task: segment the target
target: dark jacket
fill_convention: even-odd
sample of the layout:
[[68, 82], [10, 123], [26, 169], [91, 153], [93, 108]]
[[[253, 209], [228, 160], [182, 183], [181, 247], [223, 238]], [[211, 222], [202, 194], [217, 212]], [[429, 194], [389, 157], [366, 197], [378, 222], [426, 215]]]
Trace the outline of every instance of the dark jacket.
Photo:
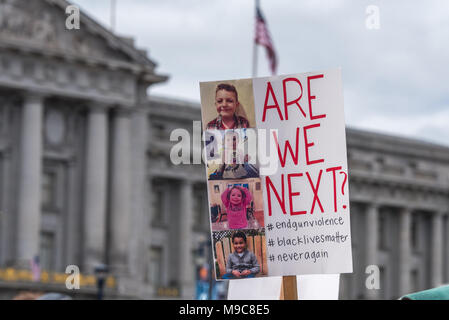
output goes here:
[[234, 270], [241, 272], [245, 270], [250, 270], [252, 274], [256, 274], [260, 272], [260, 267], [258, 261], [256, 257], [251, 251], [245, 250], [241, 258], [236, 252], [229, 254], [226, 265], [226, 273], [230, 273]]

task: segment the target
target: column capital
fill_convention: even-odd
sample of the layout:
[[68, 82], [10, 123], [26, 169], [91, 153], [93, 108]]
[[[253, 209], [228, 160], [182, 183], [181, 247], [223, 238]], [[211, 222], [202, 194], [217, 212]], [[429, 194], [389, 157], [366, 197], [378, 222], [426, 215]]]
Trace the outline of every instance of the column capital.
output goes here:
[[129, 107], [121, 105], [115, 105], [114, 108], [114, 115], [120, 117], [130, 117], [132, 113], [133, 110]]
[[380, 209], [381, 205], [379, 202], [375, 201], [371, 202], [367, 202], [366, 204], [366, 207], [369, 211], [370, 209], [372, 210], [376, 210], [378, 211]]
[[43, 92], [37, 91], [27, 91], [23, 93], [23, 96], [26, 102], [33, 103], [42, 103], [43, 100], [49, 96], [48, 94]]
[[69, 168], [72, 168], [76, 166], [78, 161], [77, 157], [72, 155], [72, 156], [69, 157], [66, 163]]
[[4, 159], [11, 159], [12, 153], [12, 148], [10, 144], [7, 144], [0, 146], [0, 151], [2, 151], [2, 155]]
[[180, 185], [184, 187], [193, 187], [193, 186], [196, 182], [196, 181], [188, 179], [183, 179], [181, 180], [180, 181]]
[[433, 216], [437, 218], [441, 218], [448, 214], [449, 213], [445, 210], [435, 210], [437, 211], [433, 211], [432, 214]]
[[402, 206], [404, 207], [400, 207], [400, 212], [404, 214], [411, 214], [414, 210], [414, 208], [410, 206]]
[[88, 101], [86, 104], [88, 111], [94, 113], [105, 113], [107, 110], [112, 108], [112, 105], [104, 102], [94, 101]]

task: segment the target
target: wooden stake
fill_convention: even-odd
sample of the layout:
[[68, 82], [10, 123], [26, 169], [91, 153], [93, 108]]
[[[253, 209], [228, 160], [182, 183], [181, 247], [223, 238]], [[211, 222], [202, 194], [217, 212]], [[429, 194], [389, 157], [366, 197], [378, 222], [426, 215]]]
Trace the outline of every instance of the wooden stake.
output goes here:
[[281, 289], [280, 300], [298, 300], [297, 287], [297, 280], [295, 275], [291, 276], [283, 276], [282, 279], [282, 284]]

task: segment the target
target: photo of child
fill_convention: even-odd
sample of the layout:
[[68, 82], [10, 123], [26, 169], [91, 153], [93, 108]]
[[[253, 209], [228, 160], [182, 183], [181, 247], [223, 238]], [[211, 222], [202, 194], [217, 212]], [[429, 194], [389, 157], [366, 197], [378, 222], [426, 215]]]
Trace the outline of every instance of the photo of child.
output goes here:
[[233, 180], [209, 181], [209, 195], [212, 231], [216, 231], [232, 229], [257, 229], [264, 226], [263, 201], [260, 178], [252, 178], [241, 180]]
[[251, 202], [252, 198], [251, 194], [247, 188], [234, 185], [228, 188], [223, 192], [221, 196], [222, 202], [225, 207], [228, 214], [228, 225], [230, 229], [242, 229], [247, 228], [248, 224], [246, 215], [246, 211], [247, 205]]
[[256, 257], [253, 253], [247, 250], [247, 240], [246, 236], [243, 232], [239, 231], [233, 234], [232, 239], [232, 244], [234, 249], [233, 253], [229, 254], [226, 264], [226, 274], [222, 275], [222, 279], [250, 278], [253, 278], [260, 271], [260, 267]]
[[265, 244], [265, 233], [263, 228], [258, 230], [250, 230], [226, 231], [213, 233], [214, 243], [214, 255], [216, 264], [216, 275], [217, 279], [241, 279], [258, 277], [267, 275], [266, 249]]
[[201, 96], [203, 119], [204, 130], [211, 129], [223, 130], [228, 129], [244, 128], [255, 127], [254, 110], [254, 105], [251, 79], [238, 80], [223, 82], [204, 82], [200, 83], [202, 98]]
[[219, 116], [212, 120], [207, 124], [207, 129], [224, 129], [241, 128], [245, 128], [249, 127], [249, 122], [245, 117], [237, 115], [236, 111], [240, 104], [238, 100], [238, 93], [236, 89], [232, 84], [222, 83], [216, 86], [215, 105], [218, 115]]
[[[256, 145], [256, 136], [253, 130], [250, 135], [248, 131], [254, 129], [234, 129], [236, 130], [210, 131], [206, 131], [206, 142], [207, 172], [209, 180], [236, 179], [241, 179], [259, 177], [259, 170], [256, 163], [257, 157], [256, 147], [250, 149], [249, 143]], [[250, 141], [249, 136], [254, 137], [254, 141]]]

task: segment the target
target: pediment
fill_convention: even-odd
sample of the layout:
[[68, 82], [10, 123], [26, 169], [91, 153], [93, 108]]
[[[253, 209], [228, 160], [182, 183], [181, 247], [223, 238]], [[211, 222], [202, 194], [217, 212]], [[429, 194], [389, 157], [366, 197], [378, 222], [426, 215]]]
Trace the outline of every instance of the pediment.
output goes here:
[[53, 52], [83, 58], [105, 59], [136, 64], [152, 69], [155, 67], [155, 63], [149, 59], [143, 51], [138, 49], [129, 41], [115, 35], [82, 12], [80, 14], [80, 29], [67, 29], [65, 23], [68, 16], [65, 11], [66, 7], [70, 5], [69, 1], [61, 0], [0, 0], [0, 43], [9, 44], [20, 47], [27, 47], [47, 53]]

